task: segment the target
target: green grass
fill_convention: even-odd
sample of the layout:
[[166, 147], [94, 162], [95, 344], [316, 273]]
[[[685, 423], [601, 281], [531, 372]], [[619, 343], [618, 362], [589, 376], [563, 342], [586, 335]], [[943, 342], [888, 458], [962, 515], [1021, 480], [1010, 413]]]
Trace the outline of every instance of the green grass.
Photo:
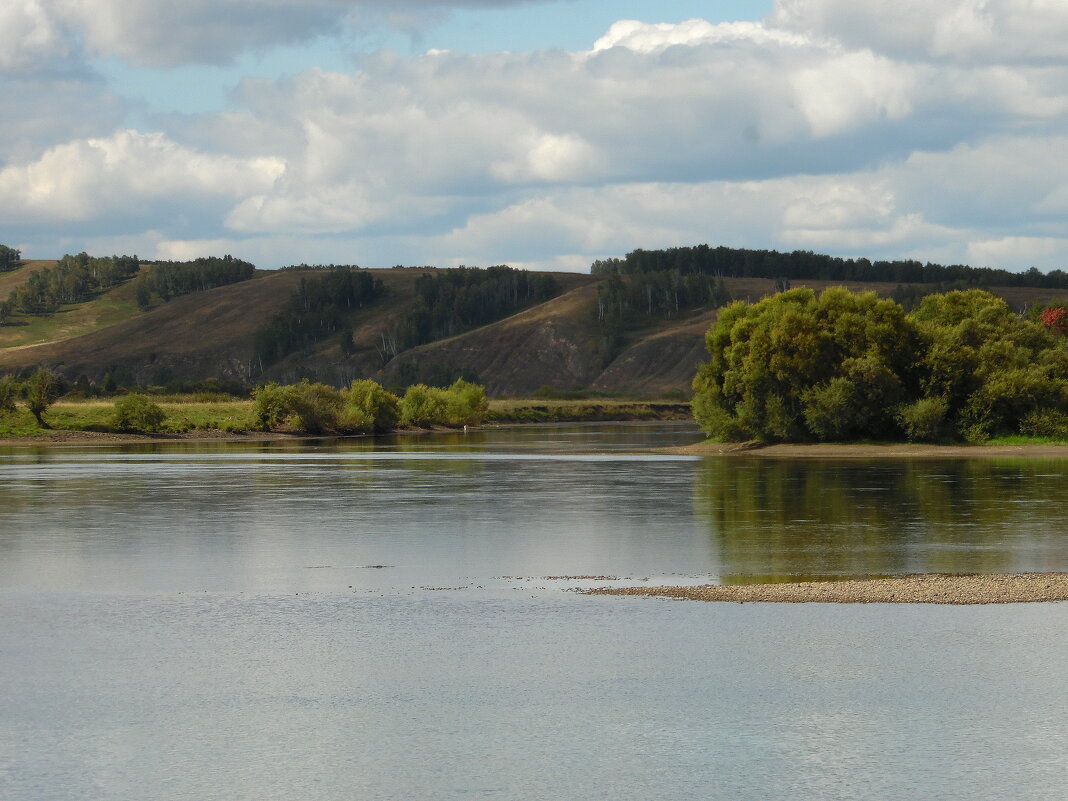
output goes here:
[[0, 348], [20, 347], [68, 339], [119, 323], [139, 313], [132, 282], [109, 290], [89, 301], [63, 307], [54, 314], [43, 316], [14, 314], [10, 325], [0, 326]]
[[1058, 437], [1043, 437], [1019, 435], [1005, 435], [990, 439], [986, 444], [993, 445], [1068, 445], [1068, 438]]
[[[158, 402], [168, 416], [160, 429], [164, 433], [180, 433], [193, 430], [213, 430], [236, 433], [251, 430], [255, 427], [255, 414], [253, 401], [230, 400], [223, 402], [198, 402], [194, 401]], [[70, 400], [57, 402], [44, 413], [44, 420], [56, 430], [118, 432], [112, 421], [114, 410], [114, 400]], [[30, 413], [21, 408], [15, 412], [0, 413], [0, 437], [31, 437], [43, 435], [46, 431], [40, 428]]]

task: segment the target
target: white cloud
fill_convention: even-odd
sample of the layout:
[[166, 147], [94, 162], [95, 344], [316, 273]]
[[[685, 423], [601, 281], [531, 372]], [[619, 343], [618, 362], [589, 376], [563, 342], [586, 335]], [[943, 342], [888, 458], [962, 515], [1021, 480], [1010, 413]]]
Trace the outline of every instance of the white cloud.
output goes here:
[[141, 134], [134, 131], [121, 131], [109, 137], [75, 141], [52, 148], [34, 162], [0, 168], [0, 208], [9, 222], [49, 220], [53, 222], [104, 219], [119, 215], [139, 216], [147, 213], [146, 202], [180, 203], [239, 197], [254, 191], [261, 191], [275, 182], [284, 171], [284, 163], [276, 159], [244, 160], [195, 152], [177, 145], [161, 134]]
[[48, 0], [6, 0], [0, 7], [0, 70], [20, 70], [44, 62], [49, 62], [66, 57], [74, 47], [61, 15], [55, 13], [53, 3]]
[[680, 23], [647, 23], [636, 20], [622, 20], [613, 24], [605, 34], [594, 43], [592, 51], [596, 52], [616, 47], [623, 47], [635, 51], [649, 53], [676, 45], [691, 46], [706, 44], [737, 44], [801, 46], [811, 44], [813, 40], [805, 34], [769, 27], [757, 22], [727, 22], [715, 24], [702, 19], [693, 19]]
[[[766, 23], [615, 24], [589, 51], [477, 54], [435, 52], [411, 59], [384, 52], [363, 58], [351, 74], [312, 70], [279, 80], [247, 80], [235, 91], [235, 108], [220, 114], [164, 118], [161, 133], [79, 131], [32, 152], [13, 148], [0, 172], [0, 242], [19, 224], [107, 223], [97, 241], [125, 227], [132, 240], [174, 255], [224, 245], [275, 266], [290, 261], [348, 261], [358, 263], [511, 263], [570, 267], [638, 247], [652, 248], [704, 241], [751, 247], [802, 248], [870, 257], [1000, 258], [1006, 266], [1027, 266], [1026, 258], [1056, 260], [1068, 208], [1068, 57], [1058, 63], [989, 59], [939, 52], [913, 21], [887, 17], [885, 31], [871, 30], [869, 9], [859, 3], [848, 16], [833, 0], [783, 0]], [[132, 15], [99, 22], [102, 37], [117, 36]], [[245, 3], [283, 18], [294, 3]], [[396, 8], [418, 14], [446, 4], [410, 2]], [[335, 7], [369, 14], [373, 5], [338, 2]], [[208, 13], [198, 0], [181, 13]], [[982, 36], [981, 26], [961, 38], [966, 44]], [[91, 0], [63, 0], [84, 9]]]
[[777, 0], [767, 23], [774, 28], [836, 39], [849, 49], [870, 49], [885, 54], [903, 57], [987, 64], [995, 63], [1064, 61], [1068, 56], [1068, 5], [1060, 0], [862, 0]]
[[229, 64], [239, 52], [312, 40], [319, 36], [383, 26], [412, 31], [455, 8], [505, 7], [533, 0], [5, 0], [0, 12], [0, 69], [38, 68], [78, 53], [82, 47], [95, 56], [117, 57], [141, 66], [171, 66], [187, 63]]

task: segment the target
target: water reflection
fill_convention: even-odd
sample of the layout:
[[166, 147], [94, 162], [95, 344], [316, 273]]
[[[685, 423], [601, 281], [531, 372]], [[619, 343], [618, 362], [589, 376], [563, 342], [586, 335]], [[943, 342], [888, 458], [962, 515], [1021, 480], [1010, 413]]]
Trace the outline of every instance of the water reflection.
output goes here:
[[744, 460], [710, 459], [703, 461], [696, 476], [696, 506], [719, 553], [722, 582], [733, 583], [890, 575], [914, 572], [978, 573], [1068, 569], [1068, 508], [1068, 460], [888, 460], [883, 462]]

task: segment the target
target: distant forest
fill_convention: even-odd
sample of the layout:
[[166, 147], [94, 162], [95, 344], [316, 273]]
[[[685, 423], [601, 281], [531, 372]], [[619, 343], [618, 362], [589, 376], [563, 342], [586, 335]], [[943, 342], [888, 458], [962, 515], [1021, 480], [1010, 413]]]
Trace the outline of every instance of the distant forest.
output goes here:
[[1012, 272], [1004, 269], [923, 263], [914, 260], [872, 261], [865, 259], [845, 259], [803, 251], [785, 253], [769, 250], [753, 250], [701, 245], [661, 250], [635, 250], [622, 259], [595, 260], [590, 269], [593, 274], [640, 274], [674, 271], [682, 275], [699, 274], [732, 278], [753, 277], [792, 280], [798, 279], [839, 281], [952, 284], [971, 287], [996, 286], [1068, 288], [1068, 272], [1058, 269], [1045, 273], [1035, 268], [1022, 272]]
[[177, 296], [199, 292], [251, 279], [256, 270], [255, 265], [229, 255], [221, 257], [205, 257], [186, 262], [160, 261], [143, 264], [136, 288], [138, 304], [142, 309], [148, 308], [155, 296], [166, 302]]
[[63, 305], [83, 302], [91, 299], [101, 292], [126, 281], [140, 270], [137, 256], [90, 257], [85, 252], [75, 255], [66, 255], [58, 261], [55, 267], [39, 270], [31, 274], [23, 285], [14, 290], [5, 301], [0, 302], [0, 324], [8, 324], [12, 312], [28, 315], [46, 315], [55, 313]]
[[254, 334], [255, 357], [261, 368], [340, 331], [347, 332], [347, 345], [351, 348], [351, 330], [348, 326], [347, 317], [353, 311], [371, 303], [384, 294], [383, 281], [375, 278], [366, 270], [344, 266], [322, 271], [323, 275], [312, 278], [301, 278], [296, 289], [282, 311], [276, 314]]
[[[256, 270], [253, 264], [229, 256], [201, 258], [188, 262], [163, 262], [143, 263], [135, 256], [92, 257], [83, 252], [75, 255], [65, 254], [55, 266], [34, 272], [0, 304], [0, 325], [9, 324], [13, 313], [35, 316], [54, 315], [62, 306], [88, 301], [105, 291], [135, 278], [137, 301], [142, 310], [147, 309], [156, 298], [164, 302], [178, 296], [206, 290], [251, 278]], [[19, 251], [0, 246], [0, 264], [15, 264], [2, 269], [8, 271], [21, 264]]]
[[[558, 294], [558, 284], [551, 275], [528, 272], [501, 265], [487, 268], [467, 267], [425, 272], [414, 281], [415, 299], [411, 308], [385, 333], [377, 347], [382, 364], [403, 350], [493, 322]], [[378, 299], [384, 292], [381, 279], [372, 279], [370, 272], [356, 267], [315, 267], [322, 275], [302, 279], [286, 307], [258, 330], [255, 336], [255, 358], [262, 368], [300, 350], [340, 332], [342, 352], [349, 354], [354, 351], [353, 335], [347, 319], [350, 312]]]
[[398, 334], [398, 345], [403, 349], [460, 333], [501, 319], [534, 304], [550, 299], [559, 293], [558, 283], [551, 275], [514, 269], [504, 264], [485, 268], [463, 267], [421, 274], [415, 281], [416, 303], [401, 322]]

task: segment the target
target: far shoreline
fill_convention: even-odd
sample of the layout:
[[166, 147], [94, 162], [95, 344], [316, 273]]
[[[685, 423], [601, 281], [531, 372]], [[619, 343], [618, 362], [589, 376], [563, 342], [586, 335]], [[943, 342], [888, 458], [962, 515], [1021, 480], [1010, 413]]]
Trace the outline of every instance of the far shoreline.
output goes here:
[[853, 444], [847, 443], [789, 443], [767, 444], [755, 442], [729, 443], [702, 442], [692, 445], [664, 448], [664, 452], [695, 456], [739, 456], [761, 458], [803, 459], [810, 458], [862, 459], [905, 458], [980, 458], [1003, 457], [1047, 458], [1068, 458], [1068, 444], [1064, 444], [950, 445], [940, 445], [917, 443]]

